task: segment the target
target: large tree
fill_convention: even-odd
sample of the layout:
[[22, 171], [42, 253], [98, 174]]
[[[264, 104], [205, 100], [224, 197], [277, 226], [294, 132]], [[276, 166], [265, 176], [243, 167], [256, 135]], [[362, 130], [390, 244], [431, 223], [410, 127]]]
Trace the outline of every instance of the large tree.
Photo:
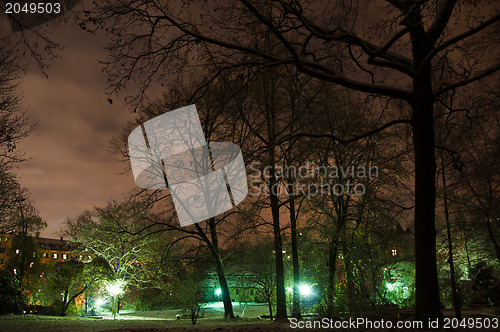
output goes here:
[[20, 211], [24, 208], [32, 208], [31, 203], [28, 203], [28, 191], [21, 188], [13, 168], [20, 162], [26, 159], [23, 152], [17, 147], [21, 141], [33, 132], [37, 125], [29, 121], [28, 112], [21, 103], [22, 97], [17, 89], [17, 84], [26, 70], [35, 64], [42, 73], [46, 65], [47, 58], [53, 57], [58, 45], [47, 37], [48, 31], [43, 28], [34, 28], [37, 24], [25, 24], [33, 17], [28, 15], [11, 15], [6, 13], [5, 1], [0, 6], [2, 19], [9, 18], [11, 30], [7, 25], [3, 24], [0, 30], [0, 232], [9, 233], [25, 230], [19, 225], [24, 222], [26, 227], [29, 218], [18, 217]]
[[143, 219], [148, 212], [148, 208], [131, 203], [123, 203], [111, 202], [103, 208], [96, 208], [95, 212], [86, 211], [76, 218], [72, 219], [68, 219], [65, 225], [66, 229], [66, 234], [71, 237], [71, 242], [80, 245], [81, 253], [93, 257], [101, 257], [108, 263], [114, 274], [114, 279], [120, 279], [130, 283], [135, 280], [140, 281], [142, 277], [137, 265], [137, 261], [149, 259], [143, 255], [144, 247], [151, 241], [148, 239], [144, 239], [142, 234], [137, 233], [137, 229], [141, 228]]
[[91, 261], [87, 262], [72, 260], [56, 263], [48, 275], [48, 281], [49, 286], [55, 293], [56, 298], [62, 295], [61, 315], [66, 315], [69, 307], [75, 299], [89, 290], [92, 286], [98, 282], [111, 278], [113, 274], [107, 262], [101, 257], [94, 257]]
[[[209, 47], [228, 66], [277, 66], [290, 64], [309, 76], [368, 94], [392, 105], [392, 112], [384, 108], [372, 116], [381, 118], [376, 126], [362, 130], [343, 142], [352, 141], [398, 124], [406, 124], [411, 127], [415, 170], [415, 205], [416, 319], [425, 320], [441, 316], [436, 266], [435, 233], [435, 186], [436, 170], [434, 128], [434, 103], [437, 98], [496, 73], [500, 69], [500, 65], [492, 55], [499, 42], [492, 31], [499, 19], [498, 9], [484, 1], [431, 0], [427, 1], [403, 0], [373, 1], [301, 1], [291, 0], [257, 1], [248, 0], [199, 2], [140, 1], [105, 1], [96, 3], [88, 22], [106, 26], [112, 34], [109, 51], [111, 56], [107, 69], [114, 89], [121, 89], [131, 81], [139, 84], [141, 98], [155, 77], [167, 81], [165, 74], [186, 66], [203, 64], [205, 60], [197, 57], [199, 48]], [[450, 80], [444, 84], [436, 79], [439, 73], [436, 66], [446, 56], [450, 64]], [[338, 139], [338, 135], [315, 133], [307, 136], [322, 137], [327, 136]], [[260, 36], [251, 33], [257, 26], [262, 32]]]

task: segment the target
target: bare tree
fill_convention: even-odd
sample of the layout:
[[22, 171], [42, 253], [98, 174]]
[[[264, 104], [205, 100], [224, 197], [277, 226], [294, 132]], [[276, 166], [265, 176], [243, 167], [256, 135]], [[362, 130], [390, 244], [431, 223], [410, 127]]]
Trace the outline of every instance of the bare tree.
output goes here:
[[[346, 140], [335, 135], [320, 133], [306, 136], [334, 138], [342, 142], [349, 142], [399, 124], [409, 124], [412, 130], [415, 165], [415, 199], [416, 319], [425, 320], [441, 316], [437, 277], [435, 243], [435, 187], [436, 169], [434, 133], [434, 105], [436, 98], [478, 81], [497, 72], [500, 66], [490, 53], [498, 46], [498, 41], [491, 32], [500, 18], [497, 7], [483, 17], [482, 12], [486, 2], [467, 1], [459, 3], [455, 0], [416, 1], [412, 0], [387, 1], [387, 6], [380, 9], [376, 3], [346, 1], [324, 2], [306, 2], [290, 0], [262, 1], [241, 0], [237, 2], [219, 1], [175, 5], [168, 1], [104, 1], [95, 6], [90, 14], [90, 22], [111, 28], [112, 37], [110, 47], [111, 60], [107, 68], [114, 89], [122, 89], [131, 79], [139, 83], [141, 97], [155, 77], [165, 80], [165, 73], [188, 64], [201, 64], [204, 60], [196, 58], [199, 47], [211, 47], [228, 66], [234, 65], [275, 66], [290, 64], [309, 76], [379, 97], [403, 101], [405, 106], [401, 112], [373, 114], [381, 120], [377, 125]], [[438, 85], [433, 79], [435, 72], [433, 64], [446, 54], [452, 54], [454, 73], [448, 85]], [[253, 38], [248, 32], [252, 28], [260, 28], [267, 38]]]
[[58, 45], [51, 40], [43, 29], [34, 29], [24, 25], [11, 15], [6, 14], [5, 3], [0, 3], [0, 8], [2, 12], [2, 17], [9, 17], [12, 29], [8, 29], [7, 25], [2, 25], [0, 32], [0, 232], [13, 232], [22, 218], [16, 217], [22, 203], [26, 207], [28, 200], [28, 193], [26, 189], [21, 188], [13, 170], [14, 166], [25, 159], [24, 153], [18, 149], [18, 145], [21, 140], [30, 135], [37, 126], [28, 120], [28, 113], [21, 105], [22, 98], [16, 90], [18, 82], [25, 70], [35, 62], [42, 73], [46, 65], [46, 57], [53, 57]]

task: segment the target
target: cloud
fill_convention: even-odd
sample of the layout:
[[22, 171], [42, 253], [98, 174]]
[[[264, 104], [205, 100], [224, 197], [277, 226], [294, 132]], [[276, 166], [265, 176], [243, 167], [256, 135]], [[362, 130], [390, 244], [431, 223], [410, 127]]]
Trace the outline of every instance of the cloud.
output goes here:
[[41, 215], [48, 223], [48, 229], [43, 232], [43, 236], [54, 236], [63, 221], [68, 217], [74, 217], [86, 209], [105, 204], [110, 199], [119, 199], [135, 186], [132, 175], [118, 175], [127, 167], [110, 153], [110, 141], [132, 117], [126, 106], [121, 102], [108, 103], [106, 93], [106, 77], [98, 63], [98, 59], [103, 57], [102, 42], [71, 26], [67, 26], [52, 37], [67, 46], [60, 54], [60, 58], [54, 60], [47, 72], [49, 79], [44, 78], [38, 73], [27, 73], [19, 86], [19, 91], [23, 96], [23, 105], [29, 109], [30, 118], [38, 123], [38, 129], [20, 144], [20, 148], [32, 159], [21, 164], [18, 171], [22, 185], [29, 189]]

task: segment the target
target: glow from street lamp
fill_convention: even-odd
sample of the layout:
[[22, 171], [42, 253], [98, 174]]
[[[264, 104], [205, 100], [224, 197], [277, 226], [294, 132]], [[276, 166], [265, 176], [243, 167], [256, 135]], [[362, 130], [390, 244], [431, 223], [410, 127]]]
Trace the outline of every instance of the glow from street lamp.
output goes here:
[[218, 287], [215, 291], [215, 293], [217, 296], [221, 295], [221, 289], [219, 288]]
[[387, 286], [388, 291], [396, 291], [403, 285], [398, 281], [397, 281], [393, 283], [387, 282], [386, 284], [386, 288]]
[[105, 302], [102, 298], [98, 298], [95, 303], [95, 305], [98, 307], [102, 307], [100, 306], [104, 305]]
[[312, 294], [312, 291], [311, 286], [304, 284], [303, 284], [299, 286], [299, 288], [300, 294], [304, 296], [308, 296]]
[[106, 285], [106, 289], [109, 294], [113, 297], [120, 295], [124, 290], [125, 282], [125, 281], [119, 279], [110, 282]]

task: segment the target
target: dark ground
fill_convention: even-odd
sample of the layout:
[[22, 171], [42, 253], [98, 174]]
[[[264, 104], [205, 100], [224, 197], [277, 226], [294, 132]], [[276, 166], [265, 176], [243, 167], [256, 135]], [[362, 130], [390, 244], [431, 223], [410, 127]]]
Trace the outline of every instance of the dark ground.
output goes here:
[[[141, 312], [123, 313], [114, 320], [108, 315], [103, 315], [101, 319], [78, 317], [69, 317], [47, 316], [29, 314], [0, 316], [0, 332], [36, 332], [40, 331], [77, 332], [111, 331], [116, 332], [168, 332], [191, 331], [205, 332], [226, 331], [251, 332], [256, 331], [260, 332], [275, 331], [324, 331], [328, 329], [292, 329], [289, 322], [271, 322], [267, 320], [249, 317], [228, 320], [215, 316], [215, 312], [199, 319], [196, 325], [192, 325], [189, 319], [176, 320], [170, 311], [154, 311], [150, 312]], [[478, 308], [473, 311], [464, 309], [463, 313], [466, 318], [500, 319], [496, 311], [491, 308]], [[488, 329], [439, 329], [445, 331], [494, 331], [498, 329]], [[424, 329], [415, 330], [409, 329], [397, 329], [393, 328], [392, 331], [427, 331]], [[452, 317], [452, 310], [445, 310], [445, 316]], [[358, 329], [362, 331], [380, 331], [381, 329]], [[342, 331], [347, 329], [339, 329]]]

